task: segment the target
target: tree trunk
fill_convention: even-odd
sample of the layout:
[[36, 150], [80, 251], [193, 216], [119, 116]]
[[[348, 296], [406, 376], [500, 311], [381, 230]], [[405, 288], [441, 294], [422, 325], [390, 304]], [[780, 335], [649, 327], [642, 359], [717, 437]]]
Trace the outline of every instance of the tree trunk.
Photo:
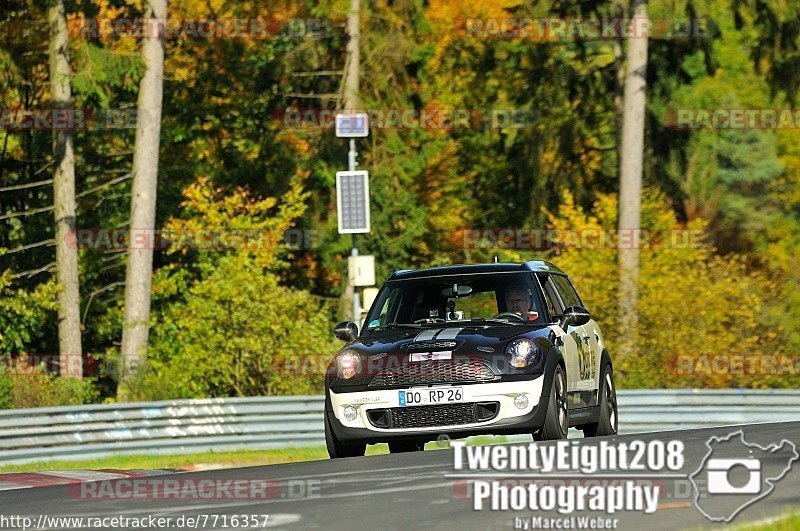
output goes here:
[[622, 0], [614, 0], [614, 18], [619, 26], [619, 31], [613, 43], [613, 52], [615, 61], [615, 74], [614, 97], [616, 137], [617, 145], [616, 149], [617, 161], [617, 170], [621, 175], [622, 145], [622, 131], [623, 127], [625, 70], [623, 55], [623, 27], [624, 9]]
[[[78, 252], [73, 235], [76, 227], [76, 210], [73, 132], [66, 129], [53, 129], [53, 150], [55, 169], [53, 177], [56, 254], [56, 276], [59, 287], [58, 304], [59, 369], [62, 376], [81, 378], [83, 374], [82, 361]], [[68, 39], [64, 0], [55, 0], [48, 10], [49, 36], [49, 64], [52, 107], [71, 112], [71, 90]]]
[[641, 216], [641, 203], [646, 95], [646, 74], [648, 41], [644, 23], [647, 19], [647, 0], [632, 0], [632, 16], [634, 28], [628, 41], [627, 58], [627, 68], [625, 80], [620, 181], [619, 214], [619, 260], [620, 288], [619, 295], [620, 327], [624, 340], [620, 347], [621, 360], [636, 354], [638, 342], [638, 316], [637, 307], [638, 297], [639, 243]]
[[348, 37], [348, 42], [346, 48], [346, 52], [348, 64], [345, 74], [344, 100], [343, 105], [345, 110], [353, 110], [358, 109], [359, 101], [360, 57], [360, 0], [350, 0], [350, 6], [347, 17], [346, 29]]
[[140, 83], [137, 111], [137, 119], [133, 171], [128, 259], [126, 274], [121, 356], [119, 398], [126, 399], [127, 383], [145, 359], [149, 334], [150, 300], [155, 221], [159, 145], [163, 90], [163, 73], [164, 51], [162, 36], [167, 7], [167, 0], [148, 0], [146, 8], [147, 29], [142, 48], [145, 71]]

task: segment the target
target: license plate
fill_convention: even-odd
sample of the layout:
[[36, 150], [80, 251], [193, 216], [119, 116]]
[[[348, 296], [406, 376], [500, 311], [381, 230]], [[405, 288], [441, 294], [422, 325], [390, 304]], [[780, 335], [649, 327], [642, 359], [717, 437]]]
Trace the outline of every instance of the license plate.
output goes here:
[[448, 387], [444, 388], [437, 388], [414, 390], [402, 390], [398, 391], [399, 407], [436, 404], [457, 403], [463, 401], [463, 389], [460, 387]]
[[447, 360], [452, 359], [452, 351], [436, 351], [434, 352], [428, 352], [412, 353], [410, 356], [410, 362], [438, 361]]

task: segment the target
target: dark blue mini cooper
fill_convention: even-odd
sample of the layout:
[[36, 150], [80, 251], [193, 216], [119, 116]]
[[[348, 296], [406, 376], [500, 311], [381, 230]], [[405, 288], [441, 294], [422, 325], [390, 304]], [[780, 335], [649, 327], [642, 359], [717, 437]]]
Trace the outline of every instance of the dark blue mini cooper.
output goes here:
[[332, 458], [363, 455], [367, 444], [387, 442], [392, 453], [421, 450], [425, 442], [442, 437], [462, 437], [484, 434], [531, 434], [538, 440], [566, 438], [569, 427], [581, 428], [586, 436], [617, 434], [617, 405], [611, 360], [600, 330], [564, 272], [546, 261], [533, 261], [520, 264], [497, 263], [396, 271], [381, 288], [360, 331], [354, 322], [339, 323], [333, 333], [347, 344], [334, 359], [326, 375], [325, 430], [328, 451]]

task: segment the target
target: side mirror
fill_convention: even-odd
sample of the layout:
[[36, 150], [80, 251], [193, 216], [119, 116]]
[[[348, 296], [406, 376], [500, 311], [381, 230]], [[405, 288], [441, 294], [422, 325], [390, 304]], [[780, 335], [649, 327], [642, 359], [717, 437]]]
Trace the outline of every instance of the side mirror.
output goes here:
[[591, 314], [586, 308], [579, 306], [573, 306], [565, 309], [560, 322], [561, 328], [566, 331], [568, 326], [580, 326], [588, 323], [591, 318]]
[[343, 341], [348, 342], [352, 341], [358, 338], [358, 325], [353, 322], [345, 321], [337, 324], [333, 331], [334, 336], [339, 339]]

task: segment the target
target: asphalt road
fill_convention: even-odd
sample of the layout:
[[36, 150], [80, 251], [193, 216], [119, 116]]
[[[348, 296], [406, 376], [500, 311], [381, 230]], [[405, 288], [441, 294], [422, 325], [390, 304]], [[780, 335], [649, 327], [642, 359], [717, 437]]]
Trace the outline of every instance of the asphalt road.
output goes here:
[[[531, 516], [556, 517], [555, 513], [523, 511], [494, 512], [489, 510], [475, 511], [466, 480], [454, 478], [452, 449], [412, 453], [197, 472], [170, 476], [158, 476], [157, 480], [266, 480], [270, 482], [269, 499], [126, 499], [82, 499], [77, 487], [49, 487], [0, 492], [0, 515], [61, 516], [110, 517], [118, 516], [137, 517], [152, 515], [168, 517], [218, 515], [216, 528], [223, 528], [222, 515], [269, 515], [268, 526], [290, 529], [400, 529], [421, 528], [470, 529], [513, 529], [515, 517], [530, 520]], [[680, 439], [685, 445], [683, 475], [692, 474], [702, 463], [708, 452], [706, 443], [712, 435], [726, 435], [742, 428], [746, 442], [766, 446], [786, 439], [793, 442], [800, 452], [800, 422], [789, 422], [620, 436], [611, 439], [618, 442]], [[708, 521], [693, 503], [687, 479], [661, 479], [664, 492], [654, 514], [639, 512], [619, 512], [609, 517], [618, 519], [617, 529], [648, 530], [652, 529], [715, 528], [723, 526]], [[782, 515], [791, 507], [800, 506], [800, 460], [796, 462], [770, 494], [739, 513], [732, 524], [739, 525]], [[209, 529], [214, 528], [209, 516], [196, 527]], [[594, 444], [600, 439], [589, 439], [584, 444]]]

